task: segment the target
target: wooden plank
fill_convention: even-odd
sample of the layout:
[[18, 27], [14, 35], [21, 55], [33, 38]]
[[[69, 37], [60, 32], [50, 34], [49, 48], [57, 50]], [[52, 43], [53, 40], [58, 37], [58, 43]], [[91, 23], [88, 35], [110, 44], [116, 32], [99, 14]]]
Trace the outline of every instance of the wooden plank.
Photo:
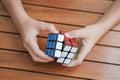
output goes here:
[[[96, 45], [90, 53], [86, 58], [86, 59], [95, 61], [106, 62], [116, 64], [120, 64], [120, 57], [118, 56], [120, 56], [119, 52], [120, 54], [120, 49], [118, 48], [108, 47], [102, 46], [98, 46]], [[22, 42], [19, 35], [15, 35], [11, 34], [0, 33], [0, 40], [1, 38], [0, 44], [0, 48], [10, 49], [15, 50], [26, 51], [24, 47], [23, 46]], [[38, 45], [40, 46], [41, 50], [45, 51], [46, 41], [46, 39], [44, 38], [39, 38], [38, 41]]]
[[[120, 36], [119, 36], [120, 32], [116, 32], [110, 31], [111, 32], [107, 32], [109, 33], [105, 35], [98, 43], [99, 44], [107, 45], [120, 47], [120, 41], [116, 40], [118, 39], [118, 37], [120, 37]], [[119, 40], [120, 40], [120, 39], [119, 39]]]
[[1, 60], [0, 66], [3, 67], [15, 68], [20, 69], [29, 70], [38, 72], [42, 72], [54, 74], [64, 75], [66, 76], [83, 77], [92, 79], [107, 80], [115, 80], [120, 79], [120, 72], [119, 74], [120, 70], [120, 66], [105, 64], [97, 63], [93, 62], [89, 62], [85, 61], [79, 66], [78, 66], [71, 68], [63, 67], [59, 64], [53, 62], [49, 63], [36, 63], [32, 61], [30, 57], [26, 54], [16, 52], [6, 51], [0, 50], [0, 62]]
[[58, 76], [46, 74], [31, 72], [16, 70], [8, 69], [0, 68], [0, 78], [3, 80], [9, 80], [7, 79], [14, 80], [42, 80], [40, 79], [45, 80], [74, 80], [72, 79], [77, 80], [81, 80], [83, 79], [71, 78], [62, 76]]
[[[75, 25], [81, 25], [86, 26], [87, 25], [97, 21], [100, 17], [101, 16], [103, 15], [96, 14], [96, 15], [91, 13], [81, 12], [79, 13], [78, 11], [77, 14], [76, 14], [74, 14], [74, 11], [70, 11], [72, 12], [68, 11], [68, 12], [65, 10], [64, 9], [62, 14], [62, 10], [57, 9], [56, 9], [54, 10], [53, 8], [53, 11], [49, 11], [53, 13], [49, 14], [48, 15], [49, 12], [46, 12], [46, 7], [42, 12], [44, 13], [42, 13], [38, 10], [37, 13], [37, 14], [34, 13], [36, 12], [32, 11], [31, 12], [31, 8], [29, 10], [28, 8], [30, 7], [26, 7], [26, 8], [29, 14], [30, 13], [32, 13], [32, 17], [34, 18], [34, 16], [38, 18], [35, 18], [39, 20], [51, 21], [56, 22], [60, 22], [56, 20], [60, 19], [58, 18], [64, 19], [62, 21], [66, 24], [66, 21], [69, 21], [67, 24], [71, 24], [71, 22], [76, 21], [74, 22], [79, 24], [72, 24]], [[3, 8], [1, 11], [0, 9], [0, 15], [7, 15], [6, 10], [5, 12]], [[120, 29], [119, 25], [118, 27], [112, 28], [115, 30], [120, 30]], [[87, 20], [85, 19], [89, 19], [85, 17], [91, 17], [89, 18], [94, 20]], [[37, 16], [34, 15], [42, 15], [40, 17], [39, 19]], [[68, 16], [71, 16], [73, 18], [71, 19], [70, 20]], [[50, 15], [52, 14], [56, 16], [56, 18], [53, 18], [55, 17]], [[37, 9], [39, 9], [43, 8], [44, 7], [39, 7], [41, 8], [37, 7]], [[77, 16], [82, 15], [79, 17], [83, 17], [84, 18], [80, 18]], [[65, 12], [66, 15], [63, 16], [64, 12]], [[69, 15], [67, 16], [67, 13], [69, 13]], [[53, 21], [52, 19], [57, 19]], [[67, 17], [66, 18], [61, 18], [63, 17]], [[57, 14], [56, 10], [58, 11], [58, 12]], [[76, 17], [78, 18], [73, 17], [75, 16], [76, 15]], [[31, 7], [33, 7], [34, 6], [29, 6]], [[80, 15], [77, 15], [78, 13]], [[51, 8], [49, 9], [52, 10]], [[46, 19], [41, 19], [44, 18]], [[28, 6], [30, 5], [26, 5]], [[30, 12], [28, 11], [30, 10]], [[55, 10], [55, 14], [54, 12]], [[62, 23], [61, 21], [60, 23]], [[85, 21], [85, 25], [84, 24]], [[45, 14], [47, 15], [44, 15]], [[75, 12], [76, 13], [76, 11]]]
[[[95, 22], [99, 20], [102, 16], [101, 14], [96, 14], [83, 12], [77, 11], [64, 10], [60, 9], [49, 8], [37, 6], [29, 5], [24, 5], [24, 6], [26, 10], [29, 15], [30, 16], [35, 19], [43, 20], [48, 21], [60, 23], [62, 23], [76, 25], [82, 25], [84, 26]], [[5, 14], [0, 14], [1, 15], [7, 15]], [[2, 13], [1, 9], [0, 12]]]
[[[12, 20], [8, 17], [4, 17], [0, 16], [0, 25], [1, 23], [0, 31], [14, 32], [18, 33], [16, 32], [18, 32], [15, 27], [11, 21]], [[54, 23], [57, 29], [59, 30], [68, 31], [76, 29], [83, 28], [81, 27], [73, 26], [60, 24], [56, 24]], [[120, 30], [120, 25], [119, 27], [120, 24], [119, 22], [118, 26], [117, 26], [111, 29], [114, 30]], [[48, 34], [46, 33], [41, 33], [41, 36], [45, 36]]]
[[[112, 46], [117, 46], [117, 47], [120, 47], [120, 43], [119, 40], [120, 40], [120, 38], [119, 35], [120, 33], [119, 32], [110, 31], [98, 42], [98, 44], [109, 45], [111, 46], [112, 45]], [[1, 27], [0, 31], [4, 31], [5, 30], [5, 31], [14, 32], [14, 31], [17, 32], [14, 27], [12, 27], [11, 22], [7, 20], [7, 22], [2, 22], [3, 20], [2, 19], [0, 20], [1, 23], [3, 23], [2, 25], [4, 25]], [[70, 31], [70, 30], [79, 29], [79, 27], [74, 27], [74, 26], [66, 26], [66, 25], [63, 26], [62, 25], [56, 25], [57, 28], [61, 31]], [[44, 33], [43, 31], [39, 36], [47, 36], [48, 32], [46, 32]], [[7, 25], [9, 25], [10, 24], [10, 26], [8, 26], [8, 29], [7, 29]], [[7, 24], [7, 23], [9, 23]], [[2, 20], [2, 21], [1, 20]], [[12, 28], [11, 27], [12, 27]], [[2, 29], [2, 30], [1, 30]], [[10, 30], [10, 31], [9, 30]]]
[[85, 11], [92, 12], [104, 13], [113, 3], [113, 1], [103, 0], [91, 0], [93, 1], [89, 0], [74, 0], [76, 1], [70, 0], [58, 0], [60, 1], [56, 0], [33, 0], [35, 1], [31, 0], [22, 0], [23, 3], [32, 4], [37, 5], [41, 6], [40, 5], [53, 7], [62, 8], [76, 10], [80, 10], [81, 12], [81, 10]]
[[4, 7], [3, 6], [3, 5], [0, 0], [0, 15], [8, 15]]
[[[6, 48], [12, 48], [16, 50], [22, 50], [23, 51], [24, 50], [25, 51], [25, 48], [23, 47], [22, 41], [20, 35], [4, 34], [4, 33], [0, 33], [1, 35], [0, 35], [0, 38], [1, 40], [0, 40], [0, 46], [1, 46], [1, 48], [4, 48], [6, 46]], [[5, 40], [6, 40], [6, 41]], [[5, 42], [4, 41], [5, 41]]]
[[120, 61], [119, 63], [120, 57], [120, 48], [108, 47], [102, 46], [98, 46], [96, 45], [89, 54], [86, 58], [88, 60], [97, 61], [109, 63], [115, 64], [119, 64], [120, 66]]
[[24, 6], [26, 10], [30, 17], [31, 16], [33, 18], [41, 20], [45, 20], [48, 21], [48, 20], [52, 22], [63, 23], [77, 25], [87, 25], [95, 22], [99, 20], [102, 16], [101, 14], [96, 14], [83, 12], [77, 11], [72, 11], [59, 9], [49, 8], [37, 6], [28, 5], [24, 5]]
[[8, 17], [4, 17], [0, 16], [0, 25], [1, 23], [0, 27], [0, 31], [15, 32], [18, 32], [15, 27], [13, 23], [12, 24], [12, 20]]
[[[73, 68], [69, 68], [61, 67], [60, 65], [53, 63], [44, 64], [34, 63], [31, 59], [27, 54], [21, 54], [23, 55], [16, 53], [15, 54], [12, 52], [7, 51], [3, 51], [1, 52], [0, 50], [0, 53], [4, 53], [2, 54], [0, 54], [0, 59], [1, 63], [0, 66], [5, 67], [15, 68], [22, 69], [31, 70], [41, 72], [51, 73], [55, 74], [59, 74], [71, 76], [78, 77], [83, 77], [97, 79], [110, 79], [108, 80], [120, 79], [119, 75], [120, 67], [116, 65], [104, 64], [92, 62], [86, 62], [86, 61], [79, 67], [80, 66]], [[21, 36], [13, 37], [7, 35], [1, 36], [0, 34], [1, 40], [3, 37], [3, 40], [8, 40], [3, 44], [1, 41], [0, 47], [2, 44], [2, 48], [7, 47], [7, 46], [13, 49], [17, 50], [22, 49], [20, 50], [25, 50], [22, 45], [22, 44], [18, 47], [21, 42], [22, 41], [18, 38]], [[119, 64], [119, 63], [115, 61], [119, 61], [118, 52], [114, 57], [118, 56], [117, 57], [117, 59], [110, 60], [112, 61], [117, 63], [115, 64]], [[113, 50], [115, 50], [119, 52], [119, 48], [115, 48], [111, 50], [109, 47], [108, 47], [104, 53], [106, 53], [106, 51]], [[111, 57], [107, 57], [107, 58], [109, 62], [109, 59], [113, 59]], [[43, 44], [39, 43], [39, 45], [45, 45], [45, 41]], [[109, 54], [103, 54], [105, 55], [103, 59]], [[14, 41], [16, 41], [19, 43], [17, 45]], [[113, 51], [111, 55], [114, 55], [112, 54], [117, 52]], [[103, 49], [99, 47], [98, 48], [98, 50]], [[39, 39], [40, 42], [43, 39]], [[111, 41], [114, 42], [116, 42], [116, 40]], [[112, 34], [117, 35], [117, 34], [112, 33]], [[112, 42], [108, 42], [109, 44]], [[43, 47], [40, 49], [44, 49]], [[117, 37], [116, 35], [115, 39]], [[106, 39], [105, 43], [107, 41]], [[95, 54], [96, 52], [94, 50]], [[7, 55], [4, 54], [6, 53]], [[14, 44], [12, 43], [14, 42]], [[15, 44], [15, 46], [13, 45]], [[102, 45], [101, 47], [103, 47]], [[95, 49], [96, 51], [97, 49]], [[99, 52], [101, 51], [97, 51]], [[110, 53], [109, 51], [108, 53]], [[19, 56], [21, 55], [21, 57]], [[111, 73], [112, 71], [112, 75]], [[18, 56], [20, 57], [17, 57]]]
[[0, 9], [5, 9], [1, 1], [0, 2]]
[[49, 8], [34, 6], [24, 5], [25, 8], [28, 14], [32, 17], [36, 19], [44, 20], [48, 20], [52, 22], [64, 23], [68, 24], [79, 25], [87, 25], [95, 22], [99, 20], [99, 19], [103, 16], [99, 14], [95, 14], [83, 12], [73, 11], [65, 10], [57, 9]]

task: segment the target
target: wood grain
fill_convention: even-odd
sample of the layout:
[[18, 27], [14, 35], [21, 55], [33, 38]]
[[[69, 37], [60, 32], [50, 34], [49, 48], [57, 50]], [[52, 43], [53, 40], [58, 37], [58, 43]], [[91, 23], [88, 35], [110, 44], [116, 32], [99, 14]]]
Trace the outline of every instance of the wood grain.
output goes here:
[[[105, 36], [101, 38], [102, 39], [98, 41], [98, 44], [107, 45], [111, 46], [115, 46], [120, 47], [120, 41], [119, 43], [120, 37], [119, 38], [120, 33], [119, 32], [109, 31]], [[1, 25], [0, 31], [14, 32], [15, 33], [19, 31], [16, 31], [15, 26], [12, 25], [10, 20], [8, 20], [4, 18], [2, 18], [0, 16], [1, 19], [0, 20], [2, 27]], [[71, 26], [62, 25], [56, 24], [57, 29], [61, 31], [68, 31], [76, 29], [79, 29], [79, 27]], [[38, 36], [46, 36], [47, 37], [48, 32], [43, 32]], [[7, 21], [4, 21], [5, 20]]]
[[[48, 21], [52, 22], [51, 21], [54, 23], [55, 22], [69, 24], [73, 25], [77, 25], [81, 26], [79, 25], [85, 26], [89, 24], [91, 24], [99, 20], [102, 16], [101, 14], [96, 14], [84, 12], [76, 11], [71, 11], [59, 9], [50, 8], [42, 7], [37, 6], [25, 5], [25, 7], [29, 15], [34, 18], [40, 20]], [[0, 8], [0, 15], [8, 15], [5, 10]], [[120, 30], [120, 29], [119, 25], [113, 28], [115, 30]], [[62, 21], [57, 21], [60, 19]], [[0, 6], [2, 6], [1, 3]], [[49, 11], [51, 12], [46, 12]], [[63, 15], [64, 13], [64, 17]], [[34, 8], [31, 8], [32, 7]], [[68, 17], [69, 16], [71, 17]], [[70, 19], [71, 18], [73, 19]], [[63, 19], [65, 20], [62, 20]], [[75, 24], [76, 23], [78, 24]]]
[[[120, 50], [119, 48], [115, 48], [102, 46], [98, 46], [96, 45], [86, 58], [86, 59], [95, 61], [106, 62], [116, 64], [120, 64], [119, 60], [120, 62], [120, 56], [119, 52], [120, 54]], [[0, 48], [9, 49], [22, 51], [26, 51], [26, 50], [23, 46], [22, 42], [19, 35], [8, 34], [4, 33], [0, 33], [0, 40], [1, 38], [0, 44]], [[45, 51], [46, 42], [46, 38], [38, 38], [38, 45], [39, 45], [41, 50]]]
[[[11, 17], [4, 17], [0, 16], [0, 22], [1, 26], [0, 31], [14, 32], [18, 33], [17, 32], [19, 31], [17, 31], [15, 26], [13, 24], [10, 18]], [[73, 26], [60, 24], [53, 23], [57, 29], [61, 31], [61, 30], [66, 31], [74, 30], [75, 29], [79, 29], [83, 27], [78, 26], [80, 27], [76, 26]], [[120, 31], [120, 23], [119, 23], [114, 27], [111, 29], [114, 30]], [[45, 33], [41, 33], [41, 36], [45, 36], [49, 33], [47, 32]]]
[[76, 10], [80, 10], [80, 11], [84, 10], [82, 11], [93, 12], [104, 13], [114, 2], [113, 1], [105, 0], [91, 0], [93, 1], [87, 0], [74, 0], [76, 1], [70, 0], [58, 0], [60, 1], [56, 0], [33, 0], [35, 1], [31, 0], [22, 0], [23, 3], [32, 4], [39, 6], [37, 5], [41, 6], [40, 5], [53, 7], [62, 8]]
[[[46, 63], [38, 63], [34, 62], [26, 51], [26, 50], [23, 46], [22, 42], [21, 37], [18, 33], [18, 32], [8, 16], [9, 16], [0, 1], [0, 78], [3, 80], [8, 80], [9, 78], [12, 80], [25, 80], [29, 79], [34, 80], [32, 79], [41, 80], [62, 80], [60, 79], [67, 80], [77, 80], [83, 78], [91, 79], [108, 80], [119, 80], [120, 70], [120, 36], [119, 38], [120, 32], [120, 23], [118, 23], [116, 27], [115, 27], [111, 29], [115, 31], [110, 31], [104, 36], [99, 40], [87, 57], [86, 57], [84, 62], [81, 65], [71, 68], [64, 67], [54, 62]], [[70, 30], [82, 28], [82, 27], [93, 23], [97, 21], [102, 17], [104, 12], [114, 3], [114, 1], [106, 0], [92, 0], [94, 1], [86, 0], [75, 0], [77, 1], [69, 0], [58, 0], [60, 1], [54, 0], [22, 0], [26, 11], [33, 18], [39, 20], [47, 21], [55, 24], [56, 28], [59, 30], [66, 31], [70, 31]], [[39, 36], [38, 40], [38, 44], [43, 51], [45, 50], [46, 40], [46, 38], [40, 38]], [[44, 32], [40, 34], [38, 35], [47, 37], [48, 32]], [[16, 74], [11, 74], [11, 73], [15, 73]]]
[[120, 67], [115, 65], [104, 64], [92, 62], [84, 61], [80, 66], [72, 67], [74, 68], [63, 67], [59, 64], [53, 62], [49, 63], [36, 63], [32, 61], [28, 54], [25, 54], [16, 52], [6, 51], [0, 50], [0, 62], [1, 60], [0, 66], [2, 67], [6, 67], [20, 69], [34, 71], [39, 72], [43, 72], [52, 74], [56, 74], [68, 76], [79, 77], [83, 77], [92, 79], [109, 80], [113, 80], [120, 79], [120, 72], [119, 74], [120, 70]]
[[14, 80], [42, 80], [40, 79], [45, 80], [62, 80], [60, 79], [65, 80], [74, 80], [72, 79], [77, 80], [83, 80], [81, 79], [73, 78], [61, 76], [58, 76], [46, 74], [31, 72], [27, 71], [29, 72], [25, 71], [17, 70], [12, 69], [14, 70], [10, 69], [0, 68], [0, 78], [3, 80], [9, 80], [7, 79]]
[[[29, 16], [35, 19], [49, 21], [53, 22], [62, 23], [76, 25], [82, 25], [84, 26], [95, 22], [99, 20], [102, 16], [101, 14], [96, 14], [83, 12], [77, 11], [64, 10], [60, 9], [50, 8], [38, 6], [28, 5], [24, 5], [24, 7], [27, 12]], [[8, 13], [4, 14], [4, 12], [1, 12], [4, 10], [0, 10], [1, 14], [0, 15], [5, 15]]]
[[0, 0], [0, 15], [8, 15], [2, 3], [1, 2]]

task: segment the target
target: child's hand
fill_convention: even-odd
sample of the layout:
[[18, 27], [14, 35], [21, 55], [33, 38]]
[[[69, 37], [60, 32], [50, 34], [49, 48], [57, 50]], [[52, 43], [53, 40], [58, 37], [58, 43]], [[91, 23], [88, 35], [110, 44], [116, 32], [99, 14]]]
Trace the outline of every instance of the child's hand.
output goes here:
[[32, 19], [27, 19], [27, 20], [23, 22], [23, 23], [19, 25], [18, 29], [20, 32], [22, 36], [23, 42], [25, 47], [29, 52], [32, 58], [35, 62], [47, 62], [55, 60], [54, 59], [48, 56], [43, 52], [39, 49], [39, 47], [37, 43], [37, 34], [41, 32], [39, 31], [47, 30], [53, 33], [58, 33], [58, 32], [54, 26], [53, 24], [43, 22]]
[[81, 50], [76, 59], [73, 60], [69, 65], [63, 64], [64, 66], [71, 67], [81, 64], [84, 59], [93, 47], [95, 44], [106, 31], [100, 28], [100, 26], [92, 25], [90, 25], [86, 27], [81, 29], [75, 30], [68, 32], [65, 33], [66, 36], [70, 38], [83, 38], [84, 41], [83, 46], [81, 49]]

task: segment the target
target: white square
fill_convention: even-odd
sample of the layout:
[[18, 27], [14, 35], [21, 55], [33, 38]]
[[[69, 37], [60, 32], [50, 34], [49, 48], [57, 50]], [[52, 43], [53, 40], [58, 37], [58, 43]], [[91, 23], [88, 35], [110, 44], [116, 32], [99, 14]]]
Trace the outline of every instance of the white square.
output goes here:
[[72, 46], [68, 46], [66, 44], [63, 50], [66, 51], [70, 51], [71, 47]]
[[57, 42], [56, 45], [56, 49], [62, 50], [60, 49], [62, 49], [62, 45], [64, 45], [60, 42]]
[[64, 40], [64, 35], [60, 34], [58, 34], [58, 39], [57, 40], [61, 42], [65, 41]]
[[71, 52], [72, 52], [76, 53], [78, 49], [77, 47], [72, 47]]
[[54, 58], [55, 57], [60, 57], [61, 55], [61, 51], [57, 50], [55, 50]]
[[59, 63], [63, 63], [64, 59], [65, 58], [58, 58], [57, 61]]
[[68, 53], [69, 52], [62, 52], [61, 55], [61, 57], [66, 57]]
[[73, 53], [69, 53], [67, 57], [68, 58], [73, 58], [75, 54]]
[[66, 64], [70, 64], [71, 60], [72, 59], [65, 59], [64, 63]]

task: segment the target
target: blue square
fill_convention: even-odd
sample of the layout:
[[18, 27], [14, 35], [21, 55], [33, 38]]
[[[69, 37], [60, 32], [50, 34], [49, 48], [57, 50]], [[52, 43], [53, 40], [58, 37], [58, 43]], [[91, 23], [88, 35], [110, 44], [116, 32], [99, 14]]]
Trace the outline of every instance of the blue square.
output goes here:
[[54, 40], [54, 34], [51, 35], [51, 40]]
[[44, 52], [49, 56], [50, 56], [49, 53], [49, 49], [48, 49]]
[[49, 40], [46, 45], [46, 48], [49, 48]]
[[53, 39], [55, 41], [57, 41], [57, 38], [58, 34], [53, 34], [52, 40]]
[[48, 34], [48, 41], [57, 41], [58, 34]]
[[55, 49], [56, 45], [56, 42], [53, 42], [51, 43], [52, 47], [50, 48]]
[[55, 50], [51, 50], [50, 53], [51, 56], [55, 56], [54, 55]]
[[48, 48], [47, 50], [46, 48], [45, 52], [48, 56], [49, 51], [48, 53]]
[[54, 42], [49, 42], [49, 48], [52, 48], [52, 43]]
[[52, 34], [48, 34], [48, 40], [51, 40], [52, 36]]
[[47, 52], [48, 56], [53, 56], [50, 54], [51, 50], [49, 48], [48, 50], [48, 54]]
[[45, 53], [49, 56], [54, 56], [54, 51], [56, 50], [48, 49], [47, 49]]

